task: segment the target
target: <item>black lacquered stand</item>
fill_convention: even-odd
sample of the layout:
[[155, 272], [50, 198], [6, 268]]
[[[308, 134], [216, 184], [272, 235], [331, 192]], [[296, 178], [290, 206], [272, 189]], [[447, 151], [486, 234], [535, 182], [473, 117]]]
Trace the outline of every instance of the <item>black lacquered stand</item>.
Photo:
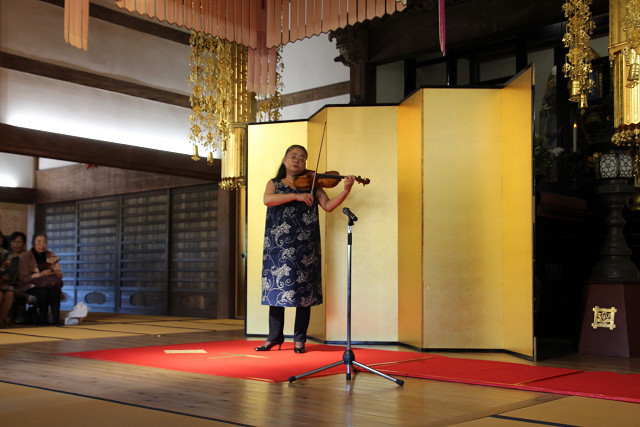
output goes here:
[[390, 380], [401, 386], [405, 383], [403, 380], [397, 379], [378, 371], [355, 360], [355, 355], [351, 348], [351, 271], [352, 227], [357, 218], [348, 208], [344, 208], [342, 212], [349, 217], [348, 224], [348, 244], [347, 287], [347, 347], [343, 354], [342, 360], [330, 364], [304, 373], [296, 376], [289, 377], [288, 381], [291, 383], [297, 379], [305, 377], [334, 367], [343, 364], [347, 365], [346, 376], [346, 380], [351, 380], [351, 372], [357, 372], [355, 366]]

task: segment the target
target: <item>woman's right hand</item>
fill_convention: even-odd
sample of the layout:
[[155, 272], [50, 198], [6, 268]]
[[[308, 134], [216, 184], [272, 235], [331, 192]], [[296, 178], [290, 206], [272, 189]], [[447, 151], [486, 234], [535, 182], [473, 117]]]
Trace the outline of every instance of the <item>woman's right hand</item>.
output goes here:
[[301, 193], [297, 194], [296, 200], [306, 203], [308, 206], [312, 206], [313, 202], [314, 199], [312, 194], [310, 193]]

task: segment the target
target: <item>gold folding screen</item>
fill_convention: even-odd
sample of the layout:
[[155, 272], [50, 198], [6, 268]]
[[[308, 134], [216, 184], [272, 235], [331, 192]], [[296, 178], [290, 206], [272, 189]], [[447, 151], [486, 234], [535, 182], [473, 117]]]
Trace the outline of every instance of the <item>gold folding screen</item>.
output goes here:
[[[503, 89], [422, 89], [397, 106], [352, 107], [326, 107], [306, 122], [249, 125], [248, 154], [249, 163], [248, 226], [248, 269], [247, 334], [264, 335], [267, 330], [267, 310], [260, 305], [262, 245], [265, 218], [262, 197], [267, 177], [273, 176], [286, 147], [295, 141], [308, 147], [311, 161], [315, 166], [316, 149], [325, 119], [327, 126], [324, 152], [321, 156], [321, 169], [329, 168], [370, 178], [372, 183], [364, 189], [356, 184], [345, 205], [359, 217], [353, 228], [352, 291], [352, 338], [357, 341], [399, 342], [420, 348], [505, 349], [533, 357], [533, 212], [531, 140], [531, 70], [527, 70]], [[322, 215], [324, 304], [313, 309], [310, 335], [325, 342], [346, 340], [346, 218], [339, 210]], [[284, 332], [291, 333], [289, 323]]]
[[399, 105], [398, 154], [398, 305], [398, 341], [420, 348], [505, 349], [530, 357], [534, 356], [533, 323], [533, 207], [531, 141], [531, 70], [527, 70], [503, 89], [424, 89], [414, 94]]
[[533, 338], [533, 223], [534, 198], [532, 174], [532, 152], [530, 142], [532, 138], [532, 93], [533, 71], [530, 67], [501, 90], [501, 121], [502, 125], [501, 138], [501, 146], [502, 236], [502, 305], [504, 310], [503, 319], [503, 348], [523, 355], [535, 357]]

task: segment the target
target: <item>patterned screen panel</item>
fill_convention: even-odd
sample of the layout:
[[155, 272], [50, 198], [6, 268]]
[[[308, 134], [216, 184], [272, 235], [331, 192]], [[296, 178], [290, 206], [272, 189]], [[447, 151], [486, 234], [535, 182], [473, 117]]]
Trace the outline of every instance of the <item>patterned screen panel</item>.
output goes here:
[[218, 223], [218, 186], [207, 185], [40, 206], [38, 216], [39, 226], [48, 233], [49, 248], [60, 257], [64, 278], [62, 310], [69, 310], [81, 300], [93, 311], [144, 314], [216, 317], [220, 282], [219, 278], [217, 229]]

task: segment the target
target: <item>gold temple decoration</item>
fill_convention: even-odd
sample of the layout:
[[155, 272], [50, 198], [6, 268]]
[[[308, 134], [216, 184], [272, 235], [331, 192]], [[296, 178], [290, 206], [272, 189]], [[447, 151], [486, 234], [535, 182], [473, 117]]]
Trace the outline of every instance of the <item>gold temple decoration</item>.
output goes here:
[[594, 56], [593, 52], [590, 45], [591, 41], [590, 36], [596, 26], [591, 19], [591, 13], [589, 7], [591, 0], [567, 0], [562, 7], [564, 14], [568, 19], [566, 32], [563, 38], [564, 45], [569, 48], [563, 68], [564, 75], [570, 80], [570, 92], [569, 101], [578, 102], [581, 110], [587, 107], [587, 96], [594, 84], [590, 76], [592, 69], [591, 62]]
[[192, 32], [190, 39], [191, 52], [189, 59], [190, 70], [189, 83], [192, 88], [190, 99], [192, 113], [189, 117], [190, 125], [189, 141], [194, 147], [194, 161], [198, 156], [198, 146], [211, 153], [219, 149], [227, 139], [231, 116], [231, 110], [228, 106], [234, 101], [230, 98], [231, 92], [231, 76], [232, 70], [230, 52], [231, 43], [208, 36], [201, 32]]
[[640, 0], [629, 0], [626, 6], [626, 13], [623, 20], [623, 30], [626, 34], [628, 44], [622, 49], [623, 54], [625, 58], [625, 63], [628, 68], [627, 81], [626, 86], [632, 88], [640, 83], [640, 58], [638, 54], [640, 51]]
[[248, 55], [247, 48], [234, 43], [231, 53], [231, 61], [234, 66], [231, 77], [232, 97], [229, 133], [222, 147], [221, 176], [220, 188], [227, 190], [237, 190], [246, 186], [246, 123], [252, 119], [251, 103], [252, 97], [247, 88], [247, 63]]
[[640, 86], [634, 76], [640, 73], [637, 47], [640, 42], [640, 9], [639, 0], [611, 0], [609, 4], [609, 56], [612, 69], [613, 99], [614, 118], [613, 116], [614, 131], [612, 142], [619, 146], [628, 148], [634, 159], [634, 186], [636, 187], [634, 201], [629, 209], [640, 209], [640, 139]]
[[189, 138], [194, 148], [193, 160], [199, 160], [198, 147], [208, 151], [208, 164], [213, 165], [213, 153], [219, 149], [222, 153], [220, 187], [224, 189], [238, 189], [246, 184], [245, 157], [245, 124], [252, 120], [251, 103], [252, 97], [247, 88], [247, 73], [248, 55], [246, 47], [238, 44], [193, 31], [190, 39], [191, 53], [189, 60], [190, 68], [189, 82], [192, 88], [191, 102], [192, 112], [189, 118], [191, 124]]
[[280, 96], [283, 85], [281, 79], [281, 73], [283, 69], [282, 59], [280, 55], [281, 48], [275, 48], [276, 56], [274, 60], [277, 65], [274, 77], [275, 84], [272, 96], [268, 97], [262, 94], [256, 94], [255, 98], [259, 106], [254, 113], [251, 107], [252, 96], [247, 88], [247, 60], [246, 49], [241, 52], [242, 47], [236, 44], [237, 48], [233, 62], [236, 66], [232, 81], [234, 90], [234, 98], [232, 118], [229, 137], [222, 148], [221, 180], [220, 187], [227, 190], [237, 190], [246, 186], [246, 123], [254, 119], [258, 121], [279, 121], [281, 117], [281, 100]]
[[614, 307], [608, 308], [602, 308], [598, 306], [594, 306], [592, 310], [593, 310], [594, 314], [594, 319], [591, 325], [593, 329], [602, 328], [607, 328], [611, 330], [615, 329], [615, 314], [618, 310]]
[[246, 128], [245, 124], [237, 123], [231, 126], [231, 133], [227, 143], [223, 150], [223, 154], [221, 166], [221, 173], [222, 179], [219, 185], [221, 189], [230, 190], [236, 190], [246, 186]]

